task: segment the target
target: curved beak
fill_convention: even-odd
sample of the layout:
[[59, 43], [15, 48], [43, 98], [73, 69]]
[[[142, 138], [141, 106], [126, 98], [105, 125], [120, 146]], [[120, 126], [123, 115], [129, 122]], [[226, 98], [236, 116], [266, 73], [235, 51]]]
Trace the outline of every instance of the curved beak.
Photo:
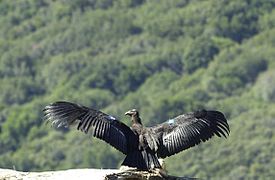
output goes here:
[[131, 116], [132, 114], [131, 109], [129, 112], [128, 110], [125, 114], [125, 117], [127, 115]]

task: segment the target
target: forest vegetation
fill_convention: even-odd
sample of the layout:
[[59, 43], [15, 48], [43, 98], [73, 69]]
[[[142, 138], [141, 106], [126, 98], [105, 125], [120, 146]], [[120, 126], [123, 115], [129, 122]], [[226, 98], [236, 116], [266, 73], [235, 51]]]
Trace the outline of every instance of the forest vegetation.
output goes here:
[[227, 139], [214, 138], [210, 141], [199, 145], [167, 159], [166, 162], [169, 173], [173, 175], [195, 177], [207, 179], [267, 179], [275, 176], [275, 32], [275, 0], [168, 0], [53, 0], [0, 0], [0, 155], [0, 167], [28, 171], [39, 171], [78, 168], [118, 168], [124, 157], [123, 155], [103, 142], [72, 129], [54, 129], [42, 120], [44, 106], [52, 102], [63, 100], [74, 102], [98, 109], [113, 115], [129, 125], [131, 121], [123, 115], [128, 109], [139, 108], [143, 122], [147, 126], [162, 122], [177, 115], [202, 108], [218, 110], [224, 112], [229, 122], [231, 133]]

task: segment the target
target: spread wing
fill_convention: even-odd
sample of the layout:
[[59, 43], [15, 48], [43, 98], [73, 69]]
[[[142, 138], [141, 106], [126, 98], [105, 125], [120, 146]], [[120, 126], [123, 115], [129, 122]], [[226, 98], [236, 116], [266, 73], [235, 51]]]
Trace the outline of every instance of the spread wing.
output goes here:
[[93, 136], [105, 141], [120, 151], [125, 154], [130, 151], [131, 148], [135, 148], [138, 142], [138, 138], [134, 134], [130, 128], [123, 123], [118, 120], [114, 117], [106, 114], [100, 111], [96, 110], [80, 105], [68, 102], [61, 101], [63, 102], [56, 102], [49, 105], [44, 108], [44, 119], [51, 122], [53, 126], [60, 127], [67, 127], [73, 124], [78, 124], [77, 129], [82, 131], [87, 134], [88, 133], [92, 133]]
[[157, 134], [158, 141], [158, 145], [157, 150], [158, 157], [164, 158], [175, 154], [185, 149], [187, 149], [200, 143], [209, 140], [212, 136], [216, 135], [220, 137], [222, 136], [227, 137], [230, 131], [229, 126], [225, 117], [221, 112], [217, 111], [209, 111], [203, 110], [195, 112], [184, 114], [176, 117], [156, 126], [150, 128], [150, 130], [153, 134]]

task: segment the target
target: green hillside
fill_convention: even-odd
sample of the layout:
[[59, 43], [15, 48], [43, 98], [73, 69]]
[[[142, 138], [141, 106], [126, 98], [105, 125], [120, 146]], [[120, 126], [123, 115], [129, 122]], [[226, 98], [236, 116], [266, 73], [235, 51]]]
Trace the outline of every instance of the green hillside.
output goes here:
[[132, 107], [140, 110], [143, 121], [147, 126], [162, 122], [177, 115], [202, 108], [219, 110], [225, 113], [231, 128], [231, 133], [228, 139], [214, 138], [210, 141], [182, 152], [165, 160], [170, 174], [208, 179], [272, 179], [275, 175], [275, 9], [275, 0], [192, 0], [154, 0], [150, 1], [142, 0], [56, 0], [0, 0], [0, 167], [28, 171], [35, 171], [77, 168], [118, 168], [123, 159], [123, 155], [103, 142], [75, 130], [54, 129], [42, 121], [42, 110], [45, 105], [60, 100], [75, 102], [98, 109], [116, 116], [129, 126], [130, 122], [123, 114]]

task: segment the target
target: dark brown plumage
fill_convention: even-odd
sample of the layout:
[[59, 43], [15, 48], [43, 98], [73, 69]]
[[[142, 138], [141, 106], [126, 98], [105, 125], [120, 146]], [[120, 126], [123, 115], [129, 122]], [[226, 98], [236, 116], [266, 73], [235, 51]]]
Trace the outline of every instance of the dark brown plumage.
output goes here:
[[91, 132], [93, 136], [105, 141], [127, 156], [126, 157], [122, 164], [127, 166], [134, 167], [141, 170], [147, 170], [155, 168], [160, 168], [160, 164], [157, 158], [164, 158], [175, 154], [183, 150], [191, 147], [208, 140], [214, 135], [227, 137], [230, 131], [226, 119], [222, 113], [218, 111], [209, 111], [203, 110], [185, 114], [178, 116], [163, 123], [152, 127], [144, 127], [139, 116], [139, 112], [135, 109], [129, 111], [124, 114], [131, 117], [132, 123], [131, 127], [127, 126], [114, 117], [97, 110], [73, 103], [67, 102], [56, 102], [49, 105], [44, 108], [45, 120], [52, 122], [53, 126], [60, 127], [62, 126], [67, 127], [73, 124], [77, 123], [77, 129], [87, 133]]

